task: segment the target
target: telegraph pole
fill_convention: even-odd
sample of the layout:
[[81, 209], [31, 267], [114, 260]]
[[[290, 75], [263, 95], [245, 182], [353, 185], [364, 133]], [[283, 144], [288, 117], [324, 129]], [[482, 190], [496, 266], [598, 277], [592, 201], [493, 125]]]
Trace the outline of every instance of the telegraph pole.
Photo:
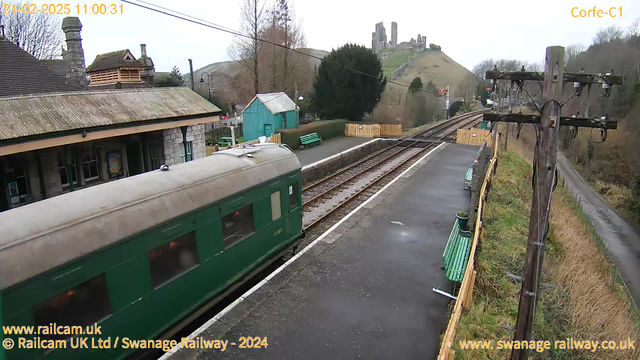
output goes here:
[[[494, 80], [497, 89], [497, 80], [508, 80], [519, 87], [519, 91], [526, 91], [524, 85], [526, 81], [543, 82], [543, 105], [538, 107], [540, 115], [531, 115], [515, 114], [510, 111], [506, 114], [486, 113], [482, 116], [485, 121], [526, 124], [530, 123], [538, 126], [539, 132], [534, 153], [533, 194], [529, 229], [518, 311], [514, 340], [520, 342], [529, 342], [531, 338], [537, 303], [540, 296], [541, 277], [545, 246], [545, 238], [548, 232], [552, 193], [556, 179], [557, 137], [561, 126], [569, 126], [576, 129], [582, 127], [600, 130], [601, 141], [606, 140], [608, 129], [617, 129], [617, 121], [611, 121], [606, 117], [589, 118], [587, 113], [587, 117], [571, 117], [561, 116], [561, 107], [573, 97], [579, 97], [585, 87], [589, 90], [593, 84], [601, 85], [606, 98], [611, 94], [611, 85], [622, 85], [622, 77], [613, 75], [613, 70], [607, 74], [564, 73], [564, 48], [557, 46], [547, 47], [544, 73], [522, 71], [510, 72], [501, 72], [496, 69], [486, 72], [486, 79]], [[513, 348], [510, 360], [527, 360], [529, 350]], [[567, 100], [562, 99], [564, 83], [573, 83], [575, 91]]]
[[[548, 230], [551, 207], [551, 196], [556, 168], [558, 130], [560, 126], [560, 116], [562, 91], [564, 75], [564, 48], [559, 46], [547, 47], [545, 62], [545, 75], [543, 85], [543, 102], [540, 119], [540, 137], [534, 157], [534, 185], [527, 248], [523, 273], [523, 284], [520, 294], [520, 300], [514, 341], [531, 341], [532, 326], [534, 321], [535, 309], [539, 296], [540, 278], [544, 255], [545, 238]], [[511, 355], [511, 360], [522, 360], [528, 358], [528, 349], [514, 349]]]

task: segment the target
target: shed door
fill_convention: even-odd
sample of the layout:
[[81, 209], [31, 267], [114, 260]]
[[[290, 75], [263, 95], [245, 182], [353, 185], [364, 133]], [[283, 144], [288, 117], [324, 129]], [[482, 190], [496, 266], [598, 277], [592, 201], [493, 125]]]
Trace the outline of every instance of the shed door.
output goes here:
[[273, 132], [273, 128], [271, 124], [264, 124], [264, 135], [267, 136], [271, 136]]

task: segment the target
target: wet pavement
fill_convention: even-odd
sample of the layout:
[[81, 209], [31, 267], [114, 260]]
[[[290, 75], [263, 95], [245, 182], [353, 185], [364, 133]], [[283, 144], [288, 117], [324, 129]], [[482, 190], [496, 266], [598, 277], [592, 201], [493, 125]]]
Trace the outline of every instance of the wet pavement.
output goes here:
[[[448, 299], [431, 291], [435, 287], [443, 287], [442, 254], [457, 211], [468, 208], [470, 194], [462, 188], [464, 176], [479, 148], [474, 146], [446, 144], [434, 151], [425, 161], [409, 171], [331, 232], [322, 236], [285, 268], [250, 294], [245, 294], [233, 309], [217, 316], [191, 336], [208, 340], [221, 339], [230, 341], [226, 351], [181, 349], [171, 359], [415, 359], [431, 359], [436, 357], [439, 346], [439, 335], [445, 330]], [[242, 336], [267, 338], [268, 348], [239, 349]]]
[[594, 226], [598, 234], [603, 240], [612, 258], [629, 289], [636, 305], [640, 305], [640, 229], [622, 218], [598, 195], [591, 188], [574, 169], [567, 158], [559, 151], [557, 162], [560, 174], [566, 178], [569, 188]]

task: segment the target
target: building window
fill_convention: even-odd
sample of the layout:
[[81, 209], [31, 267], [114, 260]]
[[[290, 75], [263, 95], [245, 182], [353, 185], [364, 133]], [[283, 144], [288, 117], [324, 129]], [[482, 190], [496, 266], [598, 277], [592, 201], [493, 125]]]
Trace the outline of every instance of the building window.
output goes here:
[[254, 232], [253, 216], [252, 211], [252, 205], [248, 205], [227, 215], [222, 218], [223, 232], [223, 240], [224, 248], [226, 249], [242, 240]]
[[97, 156], [96, 151], [92, 146], [83, 148], [83, 152], [81, 155], [81, 166], [85, 182], [99, 178], [99, 172], [98, 167]]
[[[181, 148], [180, 152], [180, 156], [182, 160], [182, 162], [192, 161], [193, 160], [192, 149], [192, 143], [193, 142], [189, 141], [187, 142], [183, 142], [180, 147]], [[186, 161], [185, 159], [185, 147], [187, 152]]]
[[9, 157], [8, 163], [10, 168], [7, 175], [8, 180], [7, 182], [11, 203], [18, 203], [26, 200], [26, 198], [30, 192], [26, 162], [23, 157]]
[[160, 166], [164, 164], [164, 150], [162, 146], [150, 146], [150, 147], [151, 169], [156, 170], [160, 168]]
[[298, 206], [298, 184], [297, 182], [292, 184], [289, 187], [289, 191], [290, 209], [292, 209]]
[[156, 248], [148, 252], [148, 256], [153, 287], [157, 288], [177, 277], [198, 264], [197, 250], [195, 237], [195, 233], [191, 232]]
[[[36, 326], [49, 326], [52, 322], [59, 326], [79, 326], [86, 327], [103, 319], [112, 313], [106, 283], [105, 274], [100, 275], [78, 285], [59, 294], [40, 304], [33, 307], [32, 313]], [[51, 338], [61, 339], [70, 337], [72, 335], [49, 335], [44, 338], [53, 339]]]
[[[69, 186], [69, 180], [67, 168], [65, 164], [65, 151], [61, 149], [58, 153], [58, 165], [60, 178], [62, 186], [65, 187]], [[75, 154], [72, 154], [70, 165], [72, 169], [71, 173], [72, 179], [74, 184], [77, 184], [77, 171]]]
[[272, 217], [272, 221], [278, 220], [281, 216], [281, 208], [280, 191], [278, 191], [271, 194], [271, 205]]

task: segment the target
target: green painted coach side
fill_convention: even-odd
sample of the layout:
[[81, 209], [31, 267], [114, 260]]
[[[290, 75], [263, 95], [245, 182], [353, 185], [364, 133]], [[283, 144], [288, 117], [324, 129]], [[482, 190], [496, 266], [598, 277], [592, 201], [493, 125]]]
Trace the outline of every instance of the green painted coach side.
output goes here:
[[[67, 348], [46, 353], [41, 349], [25, 350], [15, 349], [7, 353], [7, 359], [34, 359], [44, 357], [48, 359], [121, 359], [133, 351], [121, 348], [124, 336], [134, 340], [153, 339], [241, 278], [260, 264], [302, 235], [301, 177], [299, 171], [268, 182], [149, 230], [39, 276], [27, 282], [13, 286], [3, 291], [3, 325], [35, 325], [32, 313], [32, 308], [69, 289], [104, 273], [112, 314], [98, 322], [103, 333], [96, 338], [112, 337], [112, 345], [119, 336], [119, 349], [103, 350], [99, 349], [71, 350], [67, 340]], [[195, 232], [198, 264], [154, 289], [152, 283], [147, 252], [191, 232]], [[222, 217], [251, 204], [252, 208], [254, 233], [224, 250], [221, 221]], [[281, 217], [272, 222], [271, 203], [271, 193], [280, 191]], [[295, 186], [296, 206], [290, 206], [289, 186]]]

